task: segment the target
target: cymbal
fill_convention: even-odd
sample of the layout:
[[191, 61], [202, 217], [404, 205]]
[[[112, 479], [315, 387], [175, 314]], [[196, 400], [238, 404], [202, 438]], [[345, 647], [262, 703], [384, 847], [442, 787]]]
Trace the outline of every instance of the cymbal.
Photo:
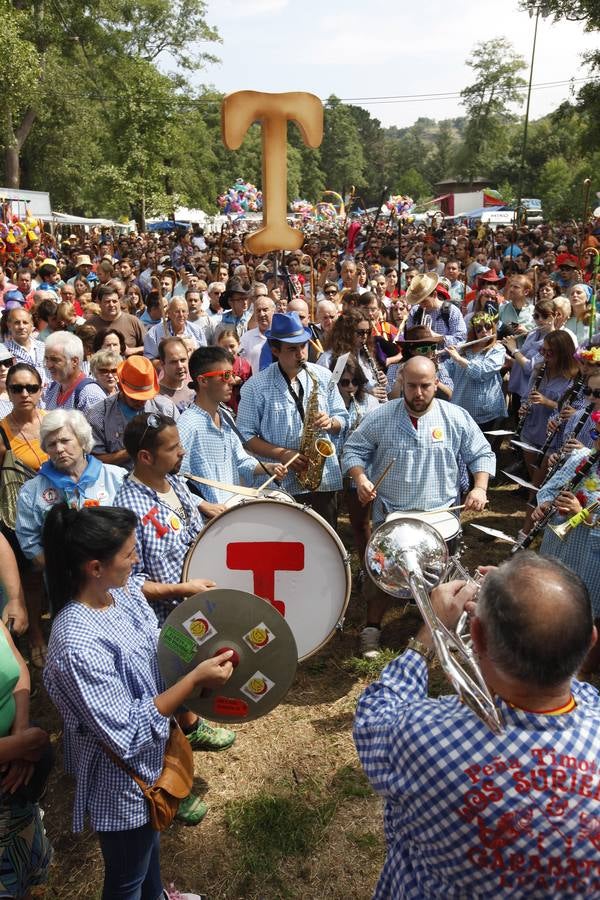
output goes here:
[[200, 688], [186, 699], [185, 704], [189, 709], [212, 720], [225, 723], [250, 721], [268, 713], [282, 701], [292, 684], [297, 667], [298, 653], [293, 633], [284, 618], [268, 601], [245, 591], [229, 589], [213, 589], [187, 598], [172, 611], [162, 627], [158, 644], [158, 661], [161, 674], [167, 686], [171, 686], [203, 661], [227, 649], [234, 649], [234, 671], [226, 683], [215, 689]]

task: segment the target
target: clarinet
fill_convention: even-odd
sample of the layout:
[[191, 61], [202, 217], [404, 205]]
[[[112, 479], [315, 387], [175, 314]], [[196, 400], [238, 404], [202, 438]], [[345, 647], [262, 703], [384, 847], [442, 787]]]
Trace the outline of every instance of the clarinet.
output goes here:
[[[380, 370], [368, 348], [366, 346], [362, 348], [362, 350], [366, 357], [369, 366], [371, 370], [377, 386], [381, 387], [387, 385], [387, 380], [384, 373]], [[386, 399], [378, 402], [386, 402], [388, 398], [386, 396]]]
[[[527, 399], [520, 409], [518, 415], [518, 422], [516, 430], [517, 437], [520, 438], [526, 419], [530, 412], [533, 405], [531, 401]], [[531, 393], [538, 390], [545, 373], [546, 365], [544, 361], [541, 365], [534, 380], [533, 384], [529, 393]]]
[[584, 382], [583, 376], [579, 373], [575, 378], [572, 384], [563, 394], [558, 403], [558, 408], [548, 421], [548, 430], [546, 439], [540, 451], [540, 458], [543, 459], [543, 457], [549, 449], [555, 436], [556, 429], [552, 429], [551, 426], [554, 422], [558, 426], [561, 409], [570, 405], [571, 401], [575, 399], [580, 392]]
[[566, 458], [570, 455], [566, 448], [566, 446], [569, 440], [576, 440], [580, 432], [586, 424], [593, 410], [593, 403], [587, 406], [584, 413], [573, 430], [559, 450], [557, 454], [557, 458], [552, 466], [548, 470], [541, 486], [547, 482], [563, 464]]
[[[539, 533], [543, 530], [556, 513], [556, 503], [554, 500], [543, 515], [534, 525], [528, 534], [519, 541], [513, 545], [510, 552], [513, 554], [528, 547]], [[571, 479], [561, 486], [557, 494], [564, 491], [573, 492], [589, 474], [600, 457], [600, 450], [595, 450], [590, 453], [586, 461], [582, 462]]]

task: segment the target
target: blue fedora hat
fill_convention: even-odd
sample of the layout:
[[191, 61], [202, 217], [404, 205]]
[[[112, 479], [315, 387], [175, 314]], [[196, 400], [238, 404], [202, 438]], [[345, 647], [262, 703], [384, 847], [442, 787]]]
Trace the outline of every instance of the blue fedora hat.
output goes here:
[[311, 337], [311, 333], [309, 329], [304, 327], [301, 322], [297, 313], [293, 312], [291, 313], [275, 313], [273, 316], [270, 329], [265, 332], [265, 337], [269, 340], [277, 340], [286, 343], [295, 344], [306, 343]]

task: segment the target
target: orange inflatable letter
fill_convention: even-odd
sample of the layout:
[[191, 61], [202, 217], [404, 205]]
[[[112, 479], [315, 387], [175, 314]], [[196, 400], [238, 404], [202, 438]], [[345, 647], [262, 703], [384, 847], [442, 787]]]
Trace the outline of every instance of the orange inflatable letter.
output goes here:
[[262, 126], [263, 220], [264, 226], [246, 238], [246, 245], [251, 253], [262, 255], [273, 250], [299, 250], [304, 239], [301, 231], [291, 228], [286, 221], [287, 203], [287, 120], [295, 121], [299, 127], [305, 144], [313, 149], [319, 146], [323, 136], [323, 108], [321, 100], [314, 95], [304, 92], [268, 93], [249, 91], [239, 91], [225, 97], [222, 104], [222, 132], [224, 145], [231, 150], [238, 149], [250, 125], [258, 121]]

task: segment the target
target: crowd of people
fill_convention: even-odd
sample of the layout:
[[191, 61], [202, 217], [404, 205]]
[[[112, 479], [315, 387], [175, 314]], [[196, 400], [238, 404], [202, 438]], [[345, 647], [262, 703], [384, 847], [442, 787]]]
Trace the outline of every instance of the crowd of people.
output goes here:
[[[225, 512], [234, 488], [256, 487], [272, 477], [294, 502], [311, 508], [334, 532], [345, 509], [361, 566], [373, 530], [396, 513], [484, 510], [503, 440], [516, 433], [514, 470], [526, 478], [533, 510], [521, 524], [516, 547], [525, 547], [545, 527], [541, 555], [525, 552], [485, 575], [479, 596], [460, 581], [440, 586], [432, 595], [439, 617], [451, 629], [466, 608], [482, 671], [504, 714], [507, 730], [498, 739], [456, 698], [427, 700], [427, 669], [432, 643], [426, 626], [361, 699], [354, 728], [359, 755], [375, 788], [385, 797], [388, 856], [376, 896], [600, 896], [600, 862], [590, 862], [586, 841], [597, 851], [598, 793], [596, 771], [598, 696], [575, 675], [596, 671], [595, 623], [600, 616], [600, 357], [600, 317], [594, 305], [600, 224], [486, 229], [454, 224], [427, 227], [404, 223], [399, 230], [364, 219], [353, 223], [351, 253], [341, 223], [310, 227], [300, 251], [255, 258], [245, 250], [239, 224], [209, 235], [197, 227], [169, 234], [113, 235], [109, 230], [34, 241], [3, 259], [0, 269], [0, 557], [6, 605], [0, 639], [3, 679], [2, 783], [0, 897], [24, 897], [46, 878], [51, 852], [40, 817], [39, 796], [25, 789], [48, 752], [48, 734], [29, 723], [29, 670], [12, 638], [27, 635], [30, 666], [43, 671], [44, 684], [64, 723], [64, 767], [77, 781], [73, 827], [80, 832], [86, 820], [97, 833], [105, 865], [104, 900], [197, 896], [164, 889], [160, 874], [158, 832], [153, 829], [139, 780], [156, 782], [174, 729], [181, 729], [192, 750], [225, 750], [236, 740], [233, 730], [211, 725], [184, 706], [193, 691], [225, 683], [233, 669], [228, 653], [204, 662], [170, 688], [161, 681], [156, 655], [159, 627], [182, 599], [216, 586], [212, 579], [185, 577], [185, 559], [207, 524]], [[359, 652], [375, 659], [381, 650], [382, 621], [391, 601], [361, 569], [358, 582], [366, 610]], [[198, 824], [207, 807], [192, 791], [179, 805], [180, 822]], [[572, 856], [573, 866], [531, 862], [544, 844], [548, 854]], [[574, 773], [563, 776], [563, 759], [575, 754]], [[53, 620], [48, 644], [42, 616], [45, 608]], [[550, 529], [566, 523], [566, 539]]]

